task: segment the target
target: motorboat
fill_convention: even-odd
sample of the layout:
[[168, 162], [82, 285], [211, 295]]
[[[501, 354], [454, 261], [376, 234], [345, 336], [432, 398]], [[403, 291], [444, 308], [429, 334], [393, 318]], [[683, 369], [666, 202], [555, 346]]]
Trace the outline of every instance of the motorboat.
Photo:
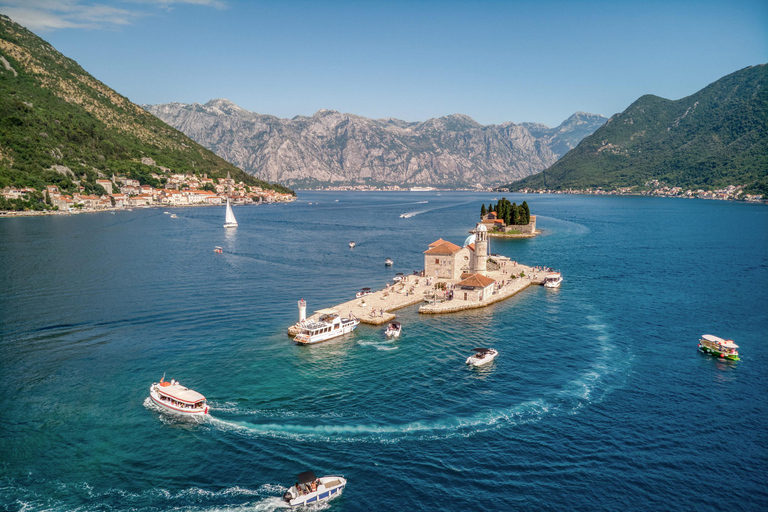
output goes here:
[[223, 248], [219, 246], [215, 246], [214, 251], [216, 253], [223, 253]]
[[231, 206], [229, 197], [227, 197], [226, 210], [225, 217], [225, 221], [224, 228], [236, 228], [238, 225]]
[[356, 246], [356, 242], [354, 241], [350, 241], [348, 245], [349, 245], [349, 248], [354, 248]]
[[385, 331], [385, 335], [388, 337], [394, 337], [396, 338], [400, 336], [401, 331], [402, 327], [400, 322], [396, 321], [391, 321]]
[[313, 503], [324, 502], [341, 495], [345, 487], [347, 480], [341, 475], [331, 475], [317, 478], [312, 471], [307, 471], [297, 475], [297, 482], [284, 493], [283, 498], [290, 508], [308, 505]]
[[304, 345], [317, 343], [350, 333], [359, 325], [360, 321], [356, 318], [340, 318], [336, 310], [330, 309], [324, 309], [316, 312], [320, 315], [318, 320], [304, 323], [301, 327], [301, 331], [295, 336], [294, 340], [299, 343]]
[[395, 282], [399, 282], [402, 281], [405, 277], [403, 273], [398, 273], [393, 277], [393, 281]]
[[390, 258], [386, 258], [384, 263], [386, 267], [387, 266], [392, 266], [393, 264], [393, 260]]
[[356, 298], [361, 298], [372, 294], [373, 293], [371, 289], [372, 288], [362, 288], [361, 291], [356, 293]]
[[467, 358], [466, 364], [473, 366], [480, 366], [491, 362], [499, 354], [496, 350], [492, 348], [476, 348], [472, 350], [476, 353]]
[[714, 356], [731, 360], [740, 360], [738, 352], [738, 346], [731, 340], [725, 340], [716, 336], [708, 334], [703, 334], [699, 341], [698, 349], [703, 352]]
[[179, 217], [175, 214], [171, 214], [170, 217], [171, 218], [177, 218]]
[[168, 410], [186, 415], [203, 415], [208, 414], [209, 409], [206, 402], [206, 398], [202, 394], [183, 386], [177, 380], [165, 381], [165, 376], [157, 383], [153, 383], [150, 387], [150, 396], [154, 403]]
[[561, 283], [562, 283], [563, 279], [560, 272], [551, 272], [546, 275], [544, 280], [543, 285], [548, 288], [556, 288], [560, 287]]

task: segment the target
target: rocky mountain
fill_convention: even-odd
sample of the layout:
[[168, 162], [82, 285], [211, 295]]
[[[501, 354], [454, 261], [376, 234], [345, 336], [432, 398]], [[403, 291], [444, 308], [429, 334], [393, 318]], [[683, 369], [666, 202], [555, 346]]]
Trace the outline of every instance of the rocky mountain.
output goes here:
[[215, 99], [203, 105], [175, 103], [143, 106], [150, 112], [222, 157], [263, 180], [283, 182], [296, 187], [308, 188], [326, 185], [379, 185], [464, 187], [497, 185], [538, 172], [554, 163], [565, 145], [574, 143], [599, 124], [600, 116], [578, 113], [555, 130], [536, 124], [537, 137], [523, 124], [508, 123], [484, 126], [465, 115], [457, 114], [420, 122], [407, 122], [395, 119], [378, 120], [322, 109], [310, 117], [302, 116], [286, 119], [250, 112], [225, 99]]
[[[74, 61], [61, 54], [48, 43], [4, 15], [0, 15], [0, 189], [10, 186], [31, 187], [41, 191], [46, 185], [54, 184], [65, 190], [73, 189], [77, 183], [93, 185], [96, 178], [109, 177], [113, 174], [137, 174], [143, 176], [168, 172], [206, 175], [223, 179], [229, 172], [236, 181], [286, 192], [284, 187], [265, 183], [242, 171], [150, 114], [90, 75]], [[156, 165], [141, 164], [154, 161]]]
[[688, 97], [673, 101], [651, 95], [642, 96], [623, 112], [613, 116], [598, 130], [586, 138], [573, 150], [545, 171], [507, 186], [512, 190], [527, 188], [556, 190], [598, 188], [608, 190], [629, 187], [643, 188], [648, 183], [659, 183], [669, 187], [710, 190], [742, 185], [747, 193], [768, 194], [768, 64], [746, 67], [720, 79]]
[[593, 133], [604, 124], [608, 120], [604, 116], [596, 114], [592, 114], [584, 112], [577, 112], [567, 119], [562, 124], [555, 128], [550, 128], [545, 125], [538, 123], [521, 123], [522, 126], [526, 127], [533, 136], [542, 140], [550, 147], [558, 159], [578, 145], [581, 140]]

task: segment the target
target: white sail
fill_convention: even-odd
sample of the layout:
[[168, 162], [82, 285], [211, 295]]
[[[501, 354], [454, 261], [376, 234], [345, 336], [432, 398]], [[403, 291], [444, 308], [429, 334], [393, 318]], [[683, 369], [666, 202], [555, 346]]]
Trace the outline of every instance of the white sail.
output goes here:
[[237, 227], [238, 224], [234, 215], [230, 202], [229, 198], [227, 198], [226, 214], [224, 227]]

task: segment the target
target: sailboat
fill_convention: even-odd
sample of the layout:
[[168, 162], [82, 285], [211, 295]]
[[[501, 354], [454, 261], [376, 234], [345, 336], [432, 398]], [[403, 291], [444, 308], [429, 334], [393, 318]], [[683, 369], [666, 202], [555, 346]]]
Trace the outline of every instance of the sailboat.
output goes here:
[[233, 228], [239, 226], [234, 215], [230, 202], [229, 197], [227, 198], [226, 213], [224, 228]]

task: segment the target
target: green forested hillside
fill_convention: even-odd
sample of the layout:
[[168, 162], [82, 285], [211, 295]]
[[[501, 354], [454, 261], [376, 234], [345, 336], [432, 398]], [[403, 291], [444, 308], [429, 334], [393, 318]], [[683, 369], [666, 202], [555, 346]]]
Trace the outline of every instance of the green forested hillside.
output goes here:
[[210, 177], [223, 178], [229, 171], [234, 179], [250, 185], [287, 192], [284, 186], [267, 184], [245, 173], [166, 124], [92, 77], [75, 62], [59, 53], [49, 44], [5, 16], [0, 15], [0, 189], [11, 185], [41, 189], [47, 184], [57, 184], [64, 190], [71, 190], [75, 179], [89, 187], [99, 175], [108, 177], [117, 173], [146, 175], [150, 172], [163, 173], [156, 167], [149, 167], [140, 163], [142, 157], [148, 157], [175, 173], [206, 174]]
[[603, 126], [545, 171], [509, 185], [511, 191], [526, 188], [554, 190], [596, 188], [610, 189], [639, 186], [654, 179], [673, 187], [678, 186], [687, 189], [715, 189], [730, 185], [744, 185], [746, 192], [768, 194], [768, 65], [763, 64], [746, 68], [724, 77], [689, 97], [673, 101], [650, 95], [641, 97], [620, 114], [616, 114]]

